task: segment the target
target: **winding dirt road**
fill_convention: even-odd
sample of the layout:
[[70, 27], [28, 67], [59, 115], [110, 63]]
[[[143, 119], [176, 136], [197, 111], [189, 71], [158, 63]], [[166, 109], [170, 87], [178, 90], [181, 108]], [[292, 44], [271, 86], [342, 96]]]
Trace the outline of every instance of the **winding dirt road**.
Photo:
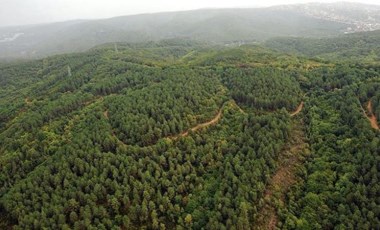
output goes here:
[[198, 130], [214, 124], [216, 123], [220, 120], [222, 113], [222, 107], [218, 112], [216, 116], [211, 120], [207, 122], [199, 124], [189, 130], [182, 133], [179, 135], [183, 137], [188, 135], [190, 131], [194, 132]]
[[[190, 132], [195, 132], [199, 130], [215, 124], [221, 119], [223, 110], [225, 106], [229, 103], [231, 103], [231, 105], [236, 107], [239, 111], [240, 112], [244, 114], [248, 114], [238, 106], [234, 100], [230, 100], [223, 103], [223, 104], [218, 111], [218, 112], [213, 119], [203, 123], [198, 124], [195, 126], [179, 134], [171, 136], [165, 137], [164, 138], [175, 140], [181, 137], [185, 137], [189, 135]], [[304, 104], [303, 100], [294, 112], [289, 115], [293, 117], [302, 111]], [[109, 110], [105, 111], [104, 111], [103, 115], [107, 120], [109, 118], [108, 111]], [[113, 136], [115, 136], [116, 138], [116, 136], [113, 132]]]
[[221, 118], [221, 114], [222, 116], [223, 109], [227, 103], [231, 103], [231, 105], [236, 107], [241, 113], [246, 114], [246, 112], [239, 107], [234, 100], [231, 100], [224, 103], [223, 104], [220, 108], [216, 116], [211, 120], [207, 122], [199, 124], [192, 128], [176, 136], [175, 138], [178, 138], [179, 136], [183, 137], [188, 135], [190, 131], [194, 132], [198, 130], [216, 124]]
[[292, 113], [289, 115], [292, 117], [296, 115], [301, 112], [304, 106], [304, 102], [302, 101], [298, 106], [296, 110]]
[[173, 139], [174, 140], [180, 137], [183, 137], [188, 136], [190, 131], [195, 132], [206, 127], [216, 124], [221, 118], [222, 113], [224, 106], [229, 102], [225, 102], [220, 108], [218, 112], [215, 117], [211, 120], [207, 122], [199, 124], [193, 127], [188, 130], [181, 133], [175, 136], [168, 137], [169, 139]]

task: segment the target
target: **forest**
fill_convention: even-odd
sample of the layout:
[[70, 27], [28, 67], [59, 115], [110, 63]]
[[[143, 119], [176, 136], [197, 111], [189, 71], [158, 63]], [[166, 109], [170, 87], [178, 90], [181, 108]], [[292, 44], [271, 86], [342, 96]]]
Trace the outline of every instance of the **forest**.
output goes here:
[[378, 180], [380, 167], [380, 63], [373, 59], [354, 64], [350, 61], [317, 58], [285, 53], [256, 45], [228, 46], [213, 45], [181, 39], [173, 39], [164, 41], [134, 44], [120, 43], [104, 44], [82, 53], [57, 55], [38, 60], [4, 63], [0, 65], [0, 229], [276, 229], [380, 229], [380, 186]]

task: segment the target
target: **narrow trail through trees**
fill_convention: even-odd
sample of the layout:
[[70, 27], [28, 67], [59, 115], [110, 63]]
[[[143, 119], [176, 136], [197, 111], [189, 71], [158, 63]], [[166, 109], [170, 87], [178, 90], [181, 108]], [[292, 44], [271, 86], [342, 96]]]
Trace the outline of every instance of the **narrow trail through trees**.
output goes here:
[[[181, 137], [185, 137], [189, 135], [190, 132], [195, 132], [199, 130], [215, 124], [221, 119], [224, 107], [230, 102], [231, 106], [236, 107], [239, 111], [240, 112], [244, 114], [248, 114], [245, 111], [240, 108], [234, 100], [229, 100], [231, 101], [227, 101], [222, 104], [214, 118], [206, 122], [198, 124], [195, 126], [179, 134], [171, 136], [166, 137], [162, 137], [168, 139], [175, 140]], [[298, 109], [289, 115], [292, 117], [296, 115], [302, 111], [304, 104], [303, 100], [297, 108]], [[109, 118], [108, 110], [107, 110], [103, 112], [104, 117], [108, 120]], [[121, 143], [125, 145], [127, 145], [119, 139], [117, 137], [113, 131], [112, 130], [112, 135], [119, 140], [117, 141]]]
[[172, 139], [176, 139], [179, 137], [183, 137], [188, 135], [190, 131], [195, 132], [199, 130], [215, 124], [220, 120], [223, 112], [224, 107], [229, 103], [233, 106], [237, 108], [239, 111], [240, 112], [244, 114], [248, 114], [240, 108], [236, 103], [234, 100], [229, 100], [231, 101], [224, 102], [222, 106], [220, 108], [216, 116], [211, 120], [207, 122], [199, 124], [188, 130], [174, 137], [172, 137]]
[[184, 132], [179, 135], [182, 136], [187, 136], [189, 133], [189, 131], [195, 132], [196, 131], [203, 128], [207, 127], [216, 123], [220, 120], [222, 113], [222, 107], [218, 112], [216, 116], [211, 120], [207, 122], [199, 124], [189, 130]]
[[169, 138], [174, 140], [180, 138], [178, 137], [183, 137], [187, 136], [190, 132], [190, 131], [195, 132], [199, 130], [215, 124], [221, 119], [222, 114], [224, 106], [229, 102], [225, 102], [220, 108], [218, 111], [218, 112], [215, 117], [211, 120], [207, 122], [199, 124], [193, 127], [188, 130], [181, 133], [175, 136], [169, 137]]
[[[190, 131], [195, 132], [199, 130], [207, 127], [217, 123], [221, 118], [224, 106], [228, 103], [228, 101], [224, 103], [223, 104], [218, 111], [218, 112], [215, 117], [211, 120], [204, 123], [198, 124], [195, 126], [179, 134], [172, 136], [166, 137], [162, 137], [168, 139], [175, 140], [181, 137], [185, 137], [185, 136], [189, 135]], [[127, 145], [117, 137], [113, 131], [112, 132], [112, 136], [116, 138], [118, 141], [118, 142], [124, 144], [122, 145]], [[108, 110], [106, 111], [104, 111], [103, 115], [107, 120], [109, 119]]]
[[[239, 111], [240, 112], [244, 114], [248, 114], [240, 108], [236, 103], [235, 101], [231, 100], [223, 103], [221, 107], [219, 109], [216, 115], [210, 120], [206, 122], [198, 124], [195, 126], [179, 134], [171, 136], [165, 137], [162, 138], [164, 139], [168, 139], [175, 140], [181, 137], [185, 137], [189, 135], [190, 132], [195, 132], [201, 129], [203, 129], [210, 126], [215, 124], [220, 121], [224, 109], [226, 105], [230, 103], [232, 107], [233, 106], [236, 107]], [[127, 145], [119, 139], [112, 130], [112, 136], [116, 138], [118, 142], [124, 144], [122, 145]], [[104, 117], [108, 120], [109, 118], [108, 110], [107, 110], [103, 112]]]
[[260, 215], [253, 227], [255, 229], [271, 230], [276, 228], [278, 221], [278, 215], [277, 213], [278, 207], [283, 207], [285, 202], [285, 196], [291, 186], [296, 183], [297, 179], [295, 173], [298, 166], [303, 163], [305, 155], [309, 153], [309, 147], [306, 141], [305, 134], [303, 130], [304, 125], [303, 125], [302, 121], [297, 120], [293, 120], [289, 140], [281, 152], [278, 159], [278, 169], [272, 176], [268, 184], [264, 193], [264, 204], [259, 211]]

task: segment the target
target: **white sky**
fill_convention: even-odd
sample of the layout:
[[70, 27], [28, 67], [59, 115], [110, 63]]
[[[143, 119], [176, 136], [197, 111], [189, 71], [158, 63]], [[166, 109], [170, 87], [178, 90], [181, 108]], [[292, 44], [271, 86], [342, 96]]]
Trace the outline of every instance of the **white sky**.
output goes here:
[[[0, 0], [0, 26], [31, 24], [61, 21], [76, 19], [84, 19], [105, 18], [123, 15], [169, 11], [187, 10], [203, 8], [217, 8], [240, 7], [253, 7], [312, 2], [336, 2], [331, 0], [252, 0], [163, 0]], [[357, 0], [357, 2], [380, 5], [380, 0]]]

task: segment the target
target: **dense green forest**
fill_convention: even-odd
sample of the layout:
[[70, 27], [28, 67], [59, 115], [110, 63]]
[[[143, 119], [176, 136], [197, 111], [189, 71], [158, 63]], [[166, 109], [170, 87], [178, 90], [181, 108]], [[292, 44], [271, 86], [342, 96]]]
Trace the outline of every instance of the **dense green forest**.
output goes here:
[[[135, 44], [105, 44], [83, 53], [61, 55], [33, 61], [0, 64], [0, 229], [268, 229], [270, 225], [283, 229], [380, 229], [380, 187], [378, 182], [380, 159], [380, 132], [370, 123], [380, 121], [380, 70], [378, 62], [358, 64], [312, 59], [281, 53], [254, 45], [247, 45], [232, 47], [216, 46], [185, 40], [164, 40], [166, 41]], [[288, 159], [290, 170], [284, 174], [280, 173]]]

